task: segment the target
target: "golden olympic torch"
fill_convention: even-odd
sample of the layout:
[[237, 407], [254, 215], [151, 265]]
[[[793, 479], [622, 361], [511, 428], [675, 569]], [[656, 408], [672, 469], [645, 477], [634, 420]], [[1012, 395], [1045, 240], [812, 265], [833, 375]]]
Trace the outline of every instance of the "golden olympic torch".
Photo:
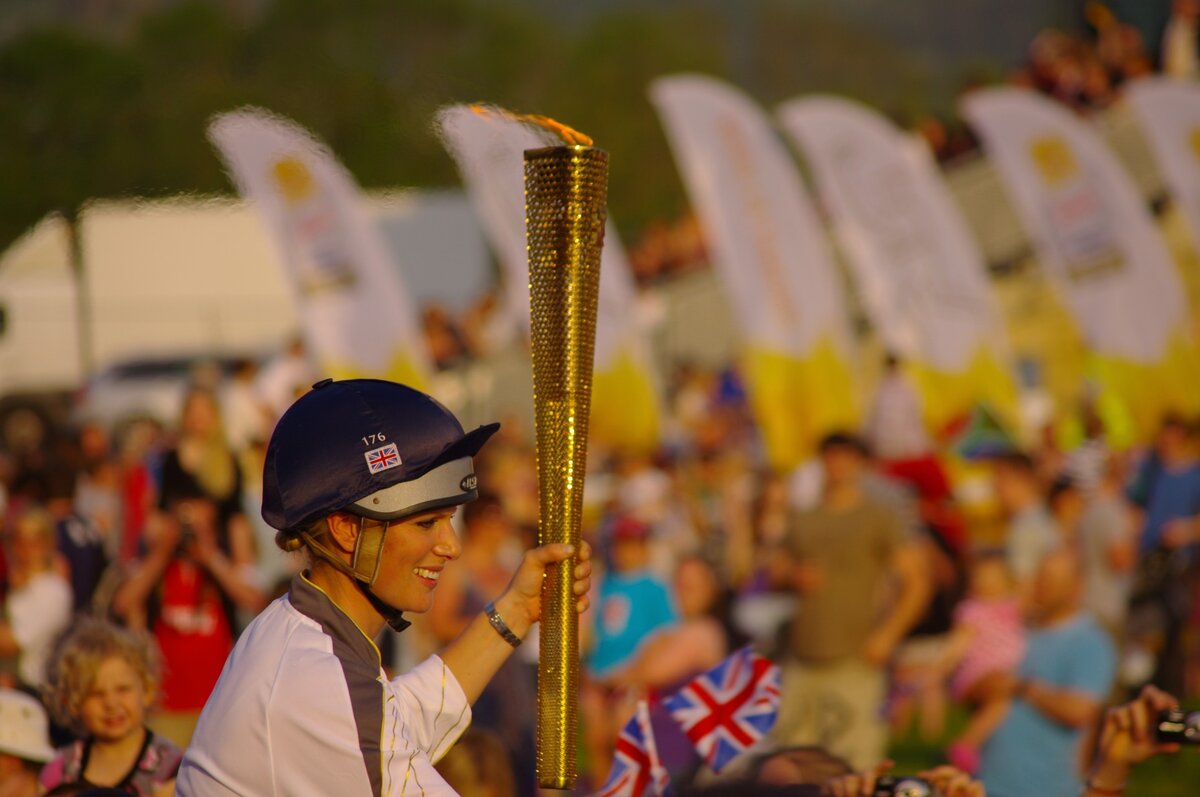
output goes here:
[[[539, 503], [539, 543], [569, 543], [579, 547], [593, 364], [600, 263], [606, 217], [608, 154], [588, 146], [578, 144], [525, 151], [526, 221], [530, 287], [531, 330]], [[576, 740], [579, 669], [578, 621], [573, 590], [575, 557], [549, 568], [543, 586], [538, 691], [537, 770], [540, 787], [559, 789], [573, 789], [576, 779]]]

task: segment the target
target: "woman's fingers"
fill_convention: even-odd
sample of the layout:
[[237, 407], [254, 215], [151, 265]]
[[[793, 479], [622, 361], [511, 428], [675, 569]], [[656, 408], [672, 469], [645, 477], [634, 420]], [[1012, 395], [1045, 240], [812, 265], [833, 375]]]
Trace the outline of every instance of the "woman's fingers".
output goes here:
[[574, 554], [576, 550], [575, 546], [561, 543], [551, 543], [528, 550], [525, 557], [543, 567], [547, 565], [565, 560]]
[[590, 579], [592, 568], [590, 561], [583, 561], [576, 566], [574, 573], [575, 578], [574, 587], [574, 591], [576, 595], [582, 595], [589, 591], [590, 585]]
[[592, 554], [591, 546], [586, 542], [581, 542], [579, 546], [563, 543], [552, 543], [538, 546], [527, 551], [526, 557], [539, 564], [544, 566], [565, 560], [574, 555], [578, 555], [578, 563], [576, 567], [576, 578], [580, 577], [580, 568], [585, 568], [585, 574], [590, 574], [591, 570], [590, 562]]

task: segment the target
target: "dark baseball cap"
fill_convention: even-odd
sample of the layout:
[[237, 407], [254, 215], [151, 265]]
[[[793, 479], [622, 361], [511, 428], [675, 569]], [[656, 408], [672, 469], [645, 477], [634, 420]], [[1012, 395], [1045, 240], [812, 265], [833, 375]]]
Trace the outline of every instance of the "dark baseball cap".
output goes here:
[[267, 447], [264, 469], [262, 516], [271, 527], [285, 532], [305, 527], [334, 511], [346, 511], [381, 520], [392, 520], [432, 509], [466, 503], [478, 495], [471, 459], [499, 427], [497, 422], [467, 432], [447, 408], [423, 392], [398, 383], [372, 379], [322, 380], [295, 402], [278, 421]]

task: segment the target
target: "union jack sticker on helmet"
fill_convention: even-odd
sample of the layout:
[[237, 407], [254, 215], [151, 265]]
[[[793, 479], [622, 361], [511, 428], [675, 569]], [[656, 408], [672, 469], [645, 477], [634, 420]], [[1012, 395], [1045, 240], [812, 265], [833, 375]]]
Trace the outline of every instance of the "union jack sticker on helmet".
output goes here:
[[364, 456], [370, 473], [375, 474], [401, 465], [402, 461], [395, 443], [390, 443], [384, 446], [365, 452]]

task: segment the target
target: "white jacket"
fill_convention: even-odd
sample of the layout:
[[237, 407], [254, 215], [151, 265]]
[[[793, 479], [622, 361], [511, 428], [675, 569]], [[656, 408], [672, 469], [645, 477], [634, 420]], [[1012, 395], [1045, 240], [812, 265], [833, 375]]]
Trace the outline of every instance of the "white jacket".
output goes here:
[[468, 727], [472, 712], [458, 681], [438, 656], [431, 657], [407, 674], [389, 681], [383, 671], [378, 648], [317, 586], [297, 575], [288, 594], [275, 601], [255, 619], [240, 637], [202, 714], [179, 773], [175, 793], [181, 797], [298, 795], [450, 795], [454, 793], [432, 766]]

